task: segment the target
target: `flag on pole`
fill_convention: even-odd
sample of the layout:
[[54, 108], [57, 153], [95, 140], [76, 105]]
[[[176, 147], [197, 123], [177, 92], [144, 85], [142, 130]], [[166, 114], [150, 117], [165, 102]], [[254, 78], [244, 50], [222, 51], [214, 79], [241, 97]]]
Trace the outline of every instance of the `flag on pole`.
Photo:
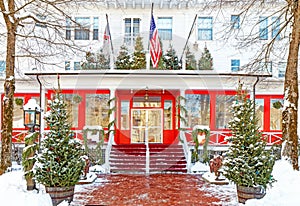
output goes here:
[[152, 64], [154, 68], [157, 68], [158, 64], [159, 61], [162, 54], [162, 51], [158, 36], [158, 31], [156, 27], [153, 15], [151, 15], [150, 33], [150, 53]]
[[103, 40], [103, 53], [106, 57], [110, 57], [110, 55], [111, 47], [110, 49], [111, 43], [111, 35], [108, 20], [107, 23], [104, 33]]

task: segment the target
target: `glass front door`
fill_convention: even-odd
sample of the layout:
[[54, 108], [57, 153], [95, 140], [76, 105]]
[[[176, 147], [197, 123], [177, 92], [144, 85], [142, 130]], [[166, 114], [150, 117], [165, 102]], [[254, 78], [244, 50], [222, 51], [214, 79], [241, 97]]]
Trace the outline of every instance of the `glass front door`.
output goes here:
[[144, 143], [147, 141], [150, 143], [162, 143], [162, 109], [132, 109], [131, 112], [131, 142], [134, 143]]

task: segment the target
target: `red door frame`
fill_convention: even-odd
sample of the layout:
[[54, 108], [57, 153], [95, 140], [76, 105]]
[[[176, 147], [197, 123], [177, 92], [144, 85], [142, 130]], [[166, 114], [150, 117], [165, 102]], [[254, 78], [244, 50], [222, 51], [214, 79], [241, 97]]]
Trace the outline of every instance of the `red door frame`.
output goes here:
[[[154, 107], [150, 107], [133, 107], [133, 97], [144, 97], [146, 93], [150, 96], [161, 96], [161, 107], [155, 107], [156, 108], [160, 108], [164, 111], [164, 102], [168, 100], [172, 101], [172, 130], [164, 130], [164, 117], [163, 120], [163, 126], [162, 124], [163, 132], [163, 137], [162, 144], [171, 144], [178, 141], [178, 132], [176, 128], [176, 97], [180, 94], [179, 90], [122, 90], [116, 90], [117, 107], [116, 116], [117, 122], [116, 127], [115, 142], [118, 144], [131, 144], [131, 135], [130, 131], [131, 127], [131, 109], [136, 108], [146, 109], [150, 109]], [[128, 129], [124, 130], [121, 129], [121, 101], [129, 101], [129, 125]], [[163, 111], [162, 115], [164, 115]]]

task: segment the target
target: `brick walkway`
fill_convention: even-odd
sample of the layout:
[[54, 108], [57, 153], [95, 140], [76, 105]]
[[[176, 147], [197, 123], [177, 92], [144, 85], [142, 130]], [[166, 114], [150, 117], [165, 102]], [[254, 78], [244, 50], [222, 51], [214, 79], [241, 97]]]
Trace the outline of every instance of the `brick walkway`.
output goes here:
[[233, 191], [222, 191], [218, 192], [218, 188], [222, 189], [222, 186], [211, 185], [203, 181], [199, 175], [177, 174], [154, 174], [149, 176], [141, 175], [105, 175], [97, 179], [96, 182], [91, 185], [84, 185], [78, 190], [75, 189], [74, 201], [70, 204], [73, 206], [101, 206], [105, 205], [122, 206], [153, 206], [157, 205], [161, 206], [178, 205], [182, 206], [187, 205], [199, 205], [203, 206], [210, 205], [238, 205], [235, 201], [236, 197]]

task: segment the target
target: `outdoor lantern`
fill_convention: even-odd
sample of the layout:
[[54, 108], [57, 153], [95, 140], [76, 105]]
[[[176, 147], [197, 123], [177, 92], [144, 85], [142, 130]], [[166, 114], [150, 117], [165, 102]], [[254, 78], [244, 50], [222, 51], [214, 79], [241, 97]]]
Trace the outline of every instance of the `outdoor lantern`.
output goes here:
[[37, 103], [35, 99], [30, 99], [26, 105], [25, 104], [23, 108], [24, 112], [24, 126], [29, 127], [32, 132], [34, 131], [34, 127], [40, 125], [40, 107]]

